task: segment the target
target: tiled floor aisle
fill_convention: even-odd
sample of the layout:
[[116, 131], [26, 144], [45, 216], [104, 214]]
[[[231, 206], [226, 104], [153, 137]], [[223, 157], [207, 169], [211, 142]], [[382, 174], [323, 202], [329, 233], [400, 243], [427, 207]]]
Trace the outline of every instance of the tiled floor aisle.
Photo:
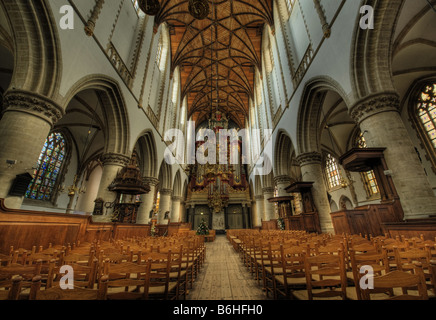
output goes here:
[[189, 300], [265, 300], [266, 296], [257, 282], [251, 275], [243, 264], [239, 256], [235, 251], [225, 236], [219, 234], [214, 242], [206, 243], [206, 261], [190, 293], [187, 298]]

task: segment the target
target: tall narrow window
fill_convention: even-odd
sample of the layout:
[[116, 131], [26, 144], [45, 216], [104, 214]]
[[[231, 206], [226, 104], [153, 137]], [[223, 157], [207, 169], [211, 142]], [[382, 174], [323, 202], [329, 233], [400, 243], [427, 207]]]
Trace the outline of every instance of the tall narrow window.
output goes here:
[[286, 0], [286, 3], [289, 15], [292, 11], [292, 9], [295, 3], [295, 0]]
[[428, 137], [430, 143], [434, 151], [436, 147], [436, 83], [431, 85], [426, 85], [422, 92], [420, 94], [417, 105], [417, 115]]
[[156, 63], [160, 69], [161, 64], [162, 54], [162, 49], [163, 45], [162, 36], [161, 37], [159, 40], [156, 56]]
[[[379, 190], [375, 176], [374, 171], [373, 172], [372, 170], [367, 172], [361, 173], [362, 179], [363, 180], [365, 189], [369, 198], [373, 197], [379, 194]], [[357, 136], [356, 142], [356, 146], [359, 148], [363, 149], [367, 148], [367, 144], [363, 134], [361, 133]]]
[[140, 10], [139, 5], [139, 1], [137, 0], [132, 0], [132, 2], [137, 13], [139, 13]]
[[327, 178], [329, 185], [329, 189], [335, 188], [341, 186], [341, 177], [337, 160], [330, 154], [329, 153], [326, 157], [325, 165]]
[[54, 194], [54, 190], [58, 178], [59, 178], [66, 153], [65, 139], [61, 133], [52, 133], [48, 137], [42, 150], [37, 164], [37, 168], [34, 172], [34, 178], [31, 182], [25, 195], [26, 198], [45, 201], [51, 201]]

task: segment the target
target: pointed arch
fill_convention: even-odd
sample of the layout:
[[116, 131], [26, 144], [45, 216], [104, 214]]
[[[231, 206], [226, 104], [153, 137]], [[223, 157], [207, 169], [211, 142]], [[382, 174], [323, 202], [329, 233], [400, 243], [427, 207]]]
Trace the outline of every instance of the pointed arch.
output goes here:
[[354, 99], [357, 101], [376, 93], [385, 92], [395, 92], [392, 75], [392, 62], [393, 38], [395, 34], [398, 18], [405, 1], [401, 0], [395, 0], [387, 1], [379, 0], [375, 1], [371, 0], [364, 0], [361, 5], [370, 5], [374, 10], [374, 30], [365, 30], [360, 27], [361, 14], [357, 16], [351, 54], [352, 69], [351, 81], [352, 91], [355, 95]]
[[307, 83], [303, 91], [298, 114], [298, 123], [297, 136], [298, 154], [320, 151], [320, 138], [319, 125], [322, 114], [323, 103], [327, 92], [330, 91], [337, 93], [348, 107], [350, 105], [349, 100], [347, 95], [339, 83], [330, 77], [324, 76], [314, 78]]
[[60, 50], [60, 43], [59, 36], [55, 27], [56, 23], [52, 10], [48, 1], [37, 1], [17, 0], [15, 1], [1, 1], [0, 4], [3, 8], [12, 34], [15, 65], [14, 70], [20, 70], [20, 72], [14, 72], [10, 86], [42, 95], [48, 98], [56, 99], [61, 81], [62, 69], [62, 56]]
[[159, 190], [172, 190], [173, 183], [172, 179], [173, 175], [172, 174], [172, 167], [163, 160], [161, 164], [158, 177], [159, 181]]
[[290, 162], [294, 159], [296, 155], [294, 145], [290, 137], [284, 130], [280, 130], [277, 137], [276, 144], [274, 152], [274, 172], [275, 176], [289, 175], [289, 168]]
[[126, 155], [129, 154], [130, 129], [127, 108], [121, 88], [117, 81], [105, 75], [99, 74], [95, 74], [86, 76], [73, 85], [63, 100], [63, 109], [65, 110], [71, 100], [80, 92], [87, 90], [95, 90], [100, 99], [104, 116], [105, 126], [105, 140], [104, 153], [111, 153], [122, 154]]
[[182, 184], [180, 170], [178, 170], [174, 178], [173, 187], [173, 196], [180, 197], [182, 196]]
[[141, 171], [144, 177], [158, 178], [158, 173], [157, 162], [158, 160], [156, 148], [156, 144], [154, 136], [151, 131], [143, 132], [137, 142], [136, 147], [138, 154], [141, 160]]

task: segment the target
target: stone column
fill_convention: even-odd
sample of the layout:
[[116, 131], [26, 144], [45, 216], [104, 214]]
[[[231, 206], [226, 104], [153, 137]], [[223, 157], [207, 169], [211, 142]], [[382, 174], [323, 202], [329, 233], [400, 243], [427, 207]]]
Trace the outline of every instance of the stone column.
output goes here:
[[155, 193], [156, 191], [156, 186], [158, 185], [159, 181], [158, 179], [151, 177], [144, 177], [143, 179], [144, 183], [148, 184], [150, 186], [150, 190], [147, 194], [143, 194], [141, 197], [141, 201], [142, 203], [138, 210], [137, 219], [137, 224], [148, 224], [150, 221], [150, 211], [153, 210]]
[[6, 207], [13, 209], [20, 209], [24, 197], [9, 196], [9, 192], [16, 175], [26, 173], [33, 175], [43, 146], [54, 124], [61, 119], [64, 113], [61, 107], [54, 102], [47, 98], [34, 93], [18, 90], [12, 90], [5, 93], [3, 102], [5, 110], [2, 120], [0, 122], [0, 198], [4, 198]]
[[263, 213], [264, 209], [264, 199], [263, 195], [259, 195], [255, 196], [256, 209], [255, 213], [254, 222], [255, 226], [260, 227], [262, 226]]
[[160, 200], [158, 218], [157, 220], [158, 224], [166, 224], [169, 222], [168, 221], [165, 217], [165, 212], [170, 211], [170, 215], [171, 213], [171, 199], [173, 190], [169, 189], [163, 189], [161, 190], [160, 191]]
[[286, 188], [290, 186], [291, 182], [291, 180], [289, 176], [285, 175], [280, 175], [282, 176], [278, 176], [274, 177], [274, 182], [277, 187], [278, 192], [278, 196], [282, 197], [286, 196], [290, 196], [290, 194], [286, 192]]
[[[104, 203], [109, 203], [113, 202], [116, 198], [116, 193], [108, 190], [108, 188], [117, 176], [118, 172], [130, 162], [130, 157], [120, 154], [110, 153], [102, 155], [101, 160], [103, 164], [103, 170], [98, 192], [97, 193], [97, 199], [103, 199]], [[103, 222], [110, 221], [112, 214], [112, 210], [105, 210], [104, 216], [94, 216], [94, 221], [99, 221]]]
[[298, 155], [297, 160], [300, 164], [303, 180], [307, 182], [314, 182], [312, 189], [312, 192], [314, 203], [319, 215], [321, 228], [322, 232], [327, 233], [334, 233], [334, 230], [330, 214], [331, 212], [323, 173], [322, 158], [320, 153], [315, 152]]
[[175, 222], [175, 223], [179, 222], [179, 221], [181, 217], [180, 211], [181, 209], [181, 203], [183, 199], [182, 197], [178, 196], [174, 196], [171, 198], [172, 202], [172, 206], [170, 220], [171, 222]]
[[269, 202], [268, 199], [273, 198], [274, 196], [274, 188], [270, 187], [267, 187], [262, 189], [264, 197], [264, 213], [263, 220], [265, 221], [269, 221], [275, 219], [279, 218], [275, 216], [274, 203]]
[[399, 111], [400, 102], [399, 97], [396, 93], [389, 92], [371, 96], [362, 100], [355, 104], [350, 111], [351, 117], [356, 121], [364, 135], [368, 147], [386, 147], [384, 154], [387, 166], [392, 172], [392, 179], [400, 199], [404, 214], [404, 219], [412, 219], [425, 218], [436, 213], [436, 198], [410, 138]]

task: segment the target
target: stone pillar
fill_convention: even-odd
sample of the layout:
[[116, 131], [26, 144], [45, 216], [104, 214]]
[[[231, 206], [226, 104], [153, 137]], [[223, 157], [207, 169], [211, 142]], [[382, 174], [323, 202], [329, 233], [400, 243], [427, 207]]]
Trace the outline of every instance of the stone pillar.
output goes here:
[[[103, 199], [104, 203], [110, 203], [115, 201], [116, 197], [116, 193], [108, 190], [108, 188], [117, 176], [118, 172], [130, 162], [130, 157], [120, 154], [110, 153], [102, 155], [101, 160], [103, 164], [103, 170], [98, 192], [97, 193], [97, 199]], [[112, 210], [105, 210], [104, 216], [94, 216], [94, 221], [99, 221], [103, 222], [110, 221], [112, 214]]]
[[270, 187], [267, 187], [262, 189], [264, 197], [264, 213], [263, 220], [265, 221], [269, 221], [275, 219], [279, 218], [275, 216], [274, 203], [269, 202], [268, 199], [273, 198], [274, 196], [274, 188]]
[[179, 222], [179, 221], [181, 217], [181, 203], [183, 199], [182, 197], [178, 196], [174, 196], [171, 198], [172, 202], [172, 206], [170, 220], [171, 222], [175, 222], [175, 223]]
[[278, 176], [274, 177], [274, 181], [276, 186], [277, 186], [278, 194], [279, 197], [290, 196], [289, 193], [286, 192], [286, 188], [290, 186], [291, 182], [291, 180], [289, 176], [285, 175], [280, 175], [282, 176]]
[[420, 161], [401, 117], [399, 110], [400, 103], [399, 96], [395, 93], [381, 93], [364, 99], [355, 104], [350, 111], [351, 116], [361, 128], [368, 146], [369, 147], [386, 147], [384, 154], [387, 166], [392, 172], [392, 179], [401, 202], [405, 219], [412, 219], [425, 218], [436, 213], [436, 198]]
[[263, 195], [256, 195], [255, 198], [256, 208], [254, 220], [254, 225], [258, 227], [261, 227], [262, 225], [264, 206], [264, 199]]
[[165, 214], [168, 210], [169, 211], [171, 215], [171, 199], [173, 190], [169, 189], [164, 189], [160, 190], [160, 200], [158, 217], [157, 222], [158, 220], [158, 224], [168, 224], [168, 219], [165, 219]]
[[[0, 124], [0, 198], [5, 198], [5, 204], [8, 208], [15, 209], [20, 209], [24, 197], [9, 196], [9, 192], [16, 175], [26, 173], [33, 175], [36, 166], [43, 146], [54, 124], [63, 117], [64, 111], [56, 103], [42, 96], [29, 92], [18, 90], [12, 90], [5, 93], [3, 104], [4, 102], [5, 111]], [[13, 162], [10, 164], [6, 163], [9, 159]]]
[[142, 203], [138, 210], [137, 219], [137, 224], [146, 224], [150, 223], [150, 211], [153, 211], [155, 193], [156, 191], [156, 186], [158, 185], [159, 181], [158, 179], [150, 177], [144, 177], [143, 179], [144, 183], [149, 185], [150, 186], [150, 190], [147, 194], [143, 194], [141, 197], [141, 201]]
[[322, 158], [320, 153], [315, 152], [298, 155], [297, 160], [300, 164], [303, 181], [308, 182], [314, 182], [312, 189], [312, 192], [314, 203], [319, 215], [321, 228], [322, 232], [327, 233], [334, 233], [334, 230], [330, 214], [331, 212], [323, 173]]

